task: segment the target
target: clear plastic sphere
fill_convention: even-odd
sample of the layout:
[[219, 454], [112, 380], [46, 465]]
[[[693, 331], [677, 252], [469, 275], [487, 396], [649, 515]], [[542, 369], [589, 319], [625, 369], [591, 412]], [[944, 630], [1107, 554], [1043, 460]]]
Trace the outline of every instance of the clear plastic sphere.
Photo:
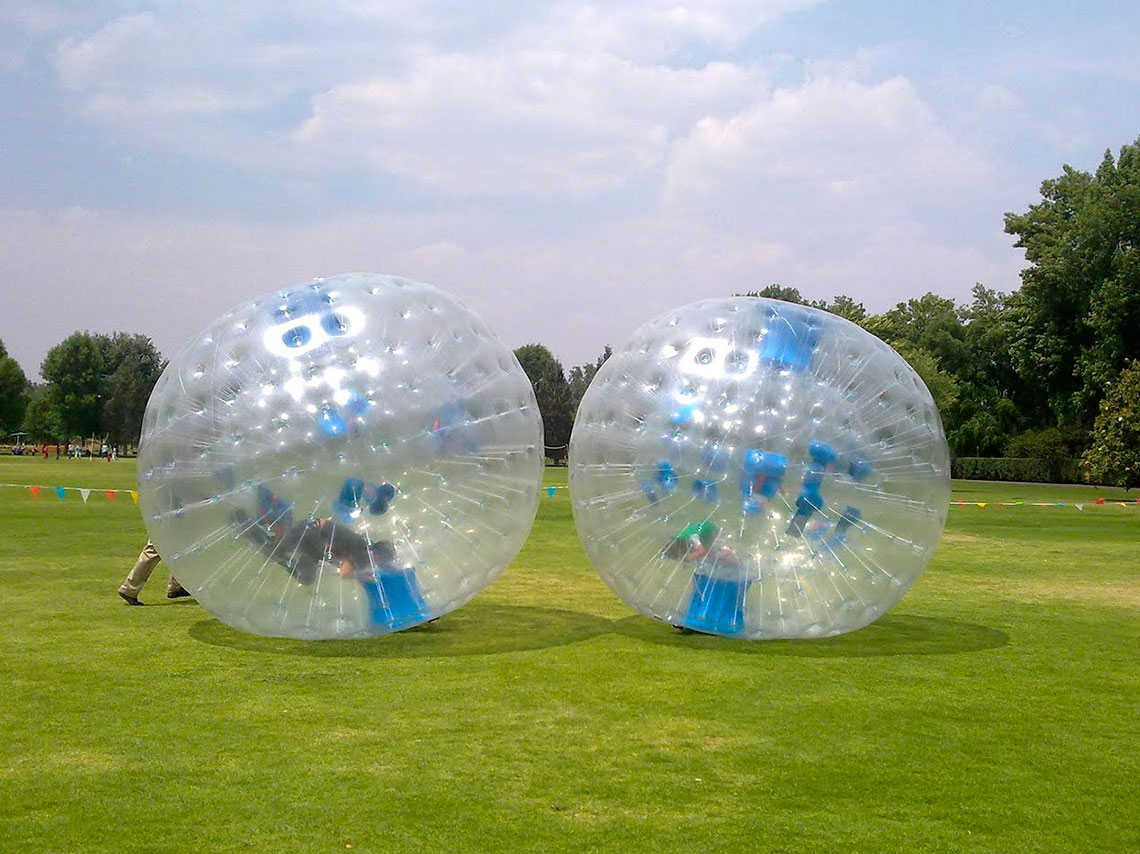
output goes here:
[[150, 536], [177, 579], [215, 616], [234, 627], [257, 634], [315, 639], [383, 634], [434, 619], [464, 604], [501, 573], [523, 545], [537, 508], [543, 465], [542, 424], [530, 382], [515, 358], [471, 310], [435, 287], [389, 276], [350, 274], [320, 279], [244, 303], [214, 322], [170, 362], [152, 393], [145, 415], [139, 459], [139, 501]]
[[864, 627], [894, 605], [925, 568], [941, 536], [950, 500], [949, 457], [939, 415], [924, 382], [894, 350], [855, 324], [823, 311], [763, 298], [730, 298], [698, 302], [668, 313], [640, 327], [629, 344], [603, 364], [580, 403], [569, 449], [571, 495], [575, 521], [589, 559], [617, 595], [640, 613], [695, 631], [750, 639], [829, 636]]

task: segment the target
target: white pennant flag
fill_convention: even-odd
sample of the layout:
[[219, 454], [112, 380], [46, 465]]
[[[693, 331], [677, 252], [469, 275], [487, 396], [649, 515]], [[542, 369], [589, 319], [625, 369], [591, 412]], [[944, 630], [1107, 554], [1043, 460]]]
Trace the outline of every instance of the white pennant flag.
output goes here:
[[91, 490], [89, 489], [80, 489], [81, 496], [84, 503], [87, 503]]
[[1083, 507], [1084, 507], [1083, 503], [1076, 503], [1076, 505], [1077, 509], [1083, 511]]

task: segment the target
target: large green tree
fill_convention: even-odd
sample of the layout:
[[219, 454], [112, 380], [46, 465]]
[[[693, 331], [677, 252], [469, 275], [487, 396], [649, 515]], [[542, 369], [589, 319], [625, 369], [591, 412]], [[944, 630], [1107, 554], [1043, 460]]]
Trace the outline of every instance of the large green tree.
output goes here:
[[1024, 249], [1028, 265], [1022, 272], [1022, 288], [1010, 302], [1014, 335], [1010, 350], [1018, 372], [1036, 388], [1058, 424], [1091, 424], [1104, 393], [1129, 359], [1140, 357], [1140, 139], [1123, 147], [1115, 160], [1109, 150], [1094, 175], [1065, 166], [1060, 176], [1042, 183], [1041, 201], [1022, 214], [1006, 213], [1005, 231], [1017, 237], [1016, 245]]
[[904, 342], [933, 356], [940, 370], [959, 376], [970, 359], [965, 341], [965, 328], [953, 299], [938, 296], [929, 292], [922, 296], [899, 303], [887, 312], [867, 318], [863, 323], [864, 327], [883, 340], [894, 346]]
[[527, 344], [515, 350], [515, 355], [531, 381], [542, 418], [545, 436], [546, 454], [556, 464], [565, 461], [568, 454], [568, 445], [574, 414], [570, 407], [570, 390], [561, 364], [546, 346], [539, 344]]
[[[47, 383], [51, 407], [63, 438], [100, 435], [117, 444], [137, 442], [147, 400], [165, 364], [148, 336], [116, 332], [109, 335], [76, 332], [50, 350], [40, 370]], [[39, 402], [37, 425], [46, 425], [43, 415], [48, 409], [48, 396]]]
[[104, 361], [106, 374], [102, 393], [103, 403], [101, 418], [102, 430], [113, 444], [137, 443], [140, 436], [143, 417], [150, 394], [164, 367], [162, 356], [147, 336], [137, 334], [115, 333], [109, 337], [103, 336], [105, 347]]
[[49, 350], [42, 363], [41, 373], [51, 388], [63, 431], [68, 438], [95, 435], [101, 425], [101, 398], [104, 376], [104, 348], [98, 337], [88, 332], [76, 332]]
[[9, 356], [2, 341], [0, 341], [0, 431], [4, 431], [0, 437], [0, 441], [7, 439], [8, 432], [20, 429], [30, 394], [30, 388], [26, 375], [15, 359]]

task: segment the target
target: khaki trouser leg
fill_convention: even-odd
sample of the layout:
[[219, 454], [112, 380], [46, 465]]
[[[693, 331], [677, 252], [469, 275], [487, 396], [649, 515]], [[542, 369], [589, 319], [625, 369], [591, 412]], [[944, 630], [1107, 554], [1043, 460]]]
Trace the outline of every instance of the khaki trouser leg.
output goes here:
[[119, 592], [130, 596], [137, 597], [159, 561], [160, 557], [152, 542], [148, 540], [140, 554], [134, 566], [120, 587]]

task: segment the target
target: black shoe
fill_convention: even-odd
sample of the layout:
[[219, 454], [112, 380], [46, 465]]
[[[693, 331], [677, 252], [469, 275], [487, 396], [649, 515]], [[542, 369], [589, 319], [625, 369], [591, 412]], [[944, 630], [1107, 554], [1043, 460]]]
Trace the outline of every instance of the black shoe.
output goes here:
[[179, 588], [178, 590], [167, 592], [167, 599], [174, 599], [191, 596], [190, 592], [183, 588]]
[[120, 591], [118, 593], [121, 598], [125, 600], [128, 605], [133, 606], [140, 606], [144, 604], [136, 597], [124, 592]]

